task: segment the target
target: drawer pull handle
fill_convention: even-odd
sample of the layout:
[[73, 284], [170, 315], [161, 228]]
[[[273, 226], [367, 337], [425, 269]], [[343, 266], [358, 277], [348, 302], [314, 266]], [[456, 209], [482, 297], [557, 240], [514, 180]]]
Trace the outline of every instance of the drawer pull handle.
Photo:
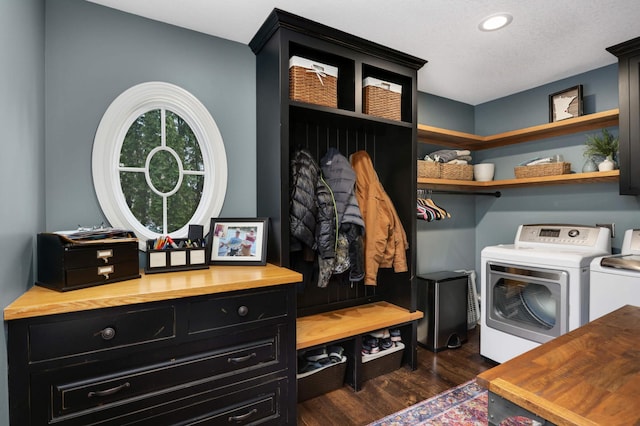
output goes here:
[[245, 362], [257, 356], [258, 355], [254, 352], [245, 356], [232, 358], [228, 358], [228, 363], [240, 363]]
[[109, 265], [111, 266], [98, 267], [98, 275], [103, 275], [105, 278], [105, 280], [109, 279], [109, 274], [110, 274], [114, 272], [114, 267], [113, 265]]
[[247, 315], [249, 311], [248, 307], [243, 305], [239, 307], [237, 312], [239, 316], [243, 317]]
[[88, 392], [88, 398], [97, 397], [102, 397], [112, 395], [122, 390], [130, 387], [130, 382], [126, 382], [122, 384], [113, 388], [101, 391], [92, 391]]
[[243, 415], [231, 416], [228, 418], [228, 422], [240, 422], [244, 420], [257, 413], [259, 411], [255, 408]]
[[110, 340], [114, 338], [116, 334], [116, 332], [114, 328], [110, 327], [106, 327], [106, 328], [100, 331], [100, 333], [101, 337], [105, 340]]
[[113, 257], [113, 250], [111, 249], [107, 249], [103, 250], [97, 250], [96, 255], [97, 255], [97, 259], [103, 259], [105, 263], [109, 263], [109, 258]]

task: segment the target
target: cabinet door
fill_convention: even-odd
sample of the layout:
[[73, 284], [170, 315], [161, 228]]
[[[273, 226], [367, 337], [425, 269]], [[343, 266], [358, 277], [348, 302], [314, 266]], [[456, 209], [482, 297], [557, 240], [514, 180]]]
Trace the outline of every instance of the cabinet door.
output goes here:
[[620, 106], [619, 133], [620, 191], [620, 195], [640, 195], [640, 168], [638, 164], [640, 160], [640, 53], [629, 57], [620, 58], [619, 67], [619, 102]]

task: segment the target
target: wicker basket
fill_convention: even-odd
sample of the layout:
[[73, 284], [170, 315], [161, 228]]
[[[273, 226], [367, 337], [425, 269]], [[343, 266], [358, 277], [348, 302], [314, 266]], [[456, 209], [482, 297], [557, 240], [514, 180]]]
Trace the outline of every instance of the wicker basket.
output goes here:
[[466, 164], [452, 164], [443, 163], [441, 166], [441, 179], [462, 180], [473, 180], [473, 166]]
[[417, 164], [418, 172], [418, 178], [440, 178], [441, 174], [441, 170], [440, 163], [430, 161], [418, 160]]
[[338, 68], [296, 56], [292, 56], [289, 62], [289, 91], [291, 100], [337, 108], [337, 88]]
[[399, 121], [401, 120], [401, 97], [402, 87], [397, 84], [387, 82], [370, 77], [366, 77], [363, 82], [363, 105], [364, 113], [375, 116], [389, 119]]
[[528, 166], [519, 166], [514, 168], [515, 177], [518, 179], [523, 178], [527, 178], [558, 175], [569, 174], [571, 170], [571, 163], [565, 162], [554, 162], [556, 163], [551, 163]]

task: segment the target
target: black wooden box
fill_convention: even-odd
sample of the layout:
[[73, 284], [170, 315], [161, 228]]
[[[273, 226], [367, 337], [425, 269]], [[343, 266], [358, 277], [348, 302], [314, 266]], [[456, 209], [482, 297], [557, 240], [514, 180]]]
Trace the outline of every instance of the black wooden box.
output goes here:
[[37, 236], [38, 269], [37, 285], [60, 291], [66, 291], [131, 279], [140, 278], [138, 254], [138, 241], [134, 233], [126, 233], [124, 237], [118, 235], [108, 234], [106, 238], [100, 238], [93, 234], [85, 238], [70, 238], [65, 235], [54, 233], [42, 233]]

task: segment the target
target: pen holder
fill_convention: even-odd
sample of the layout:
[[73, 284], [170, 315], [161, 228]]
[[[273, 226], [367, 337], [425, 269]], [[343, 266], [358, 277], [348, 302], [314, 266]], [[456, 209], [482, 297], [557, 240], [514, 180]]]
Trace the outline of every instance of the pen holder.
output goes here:
[[157, 240], [151, 240], [147, 242], [145, 269], [146, 274], [189, 270], [204, 269], [208, 269], [207, 254], [207, 249], [202, 239], [199, 243], [192, 244], [188, 239], [176, 239], [172, 241], [176, 247], [169, 244], [165, 244], [165, 248], [156, 248], [157, 244]]

